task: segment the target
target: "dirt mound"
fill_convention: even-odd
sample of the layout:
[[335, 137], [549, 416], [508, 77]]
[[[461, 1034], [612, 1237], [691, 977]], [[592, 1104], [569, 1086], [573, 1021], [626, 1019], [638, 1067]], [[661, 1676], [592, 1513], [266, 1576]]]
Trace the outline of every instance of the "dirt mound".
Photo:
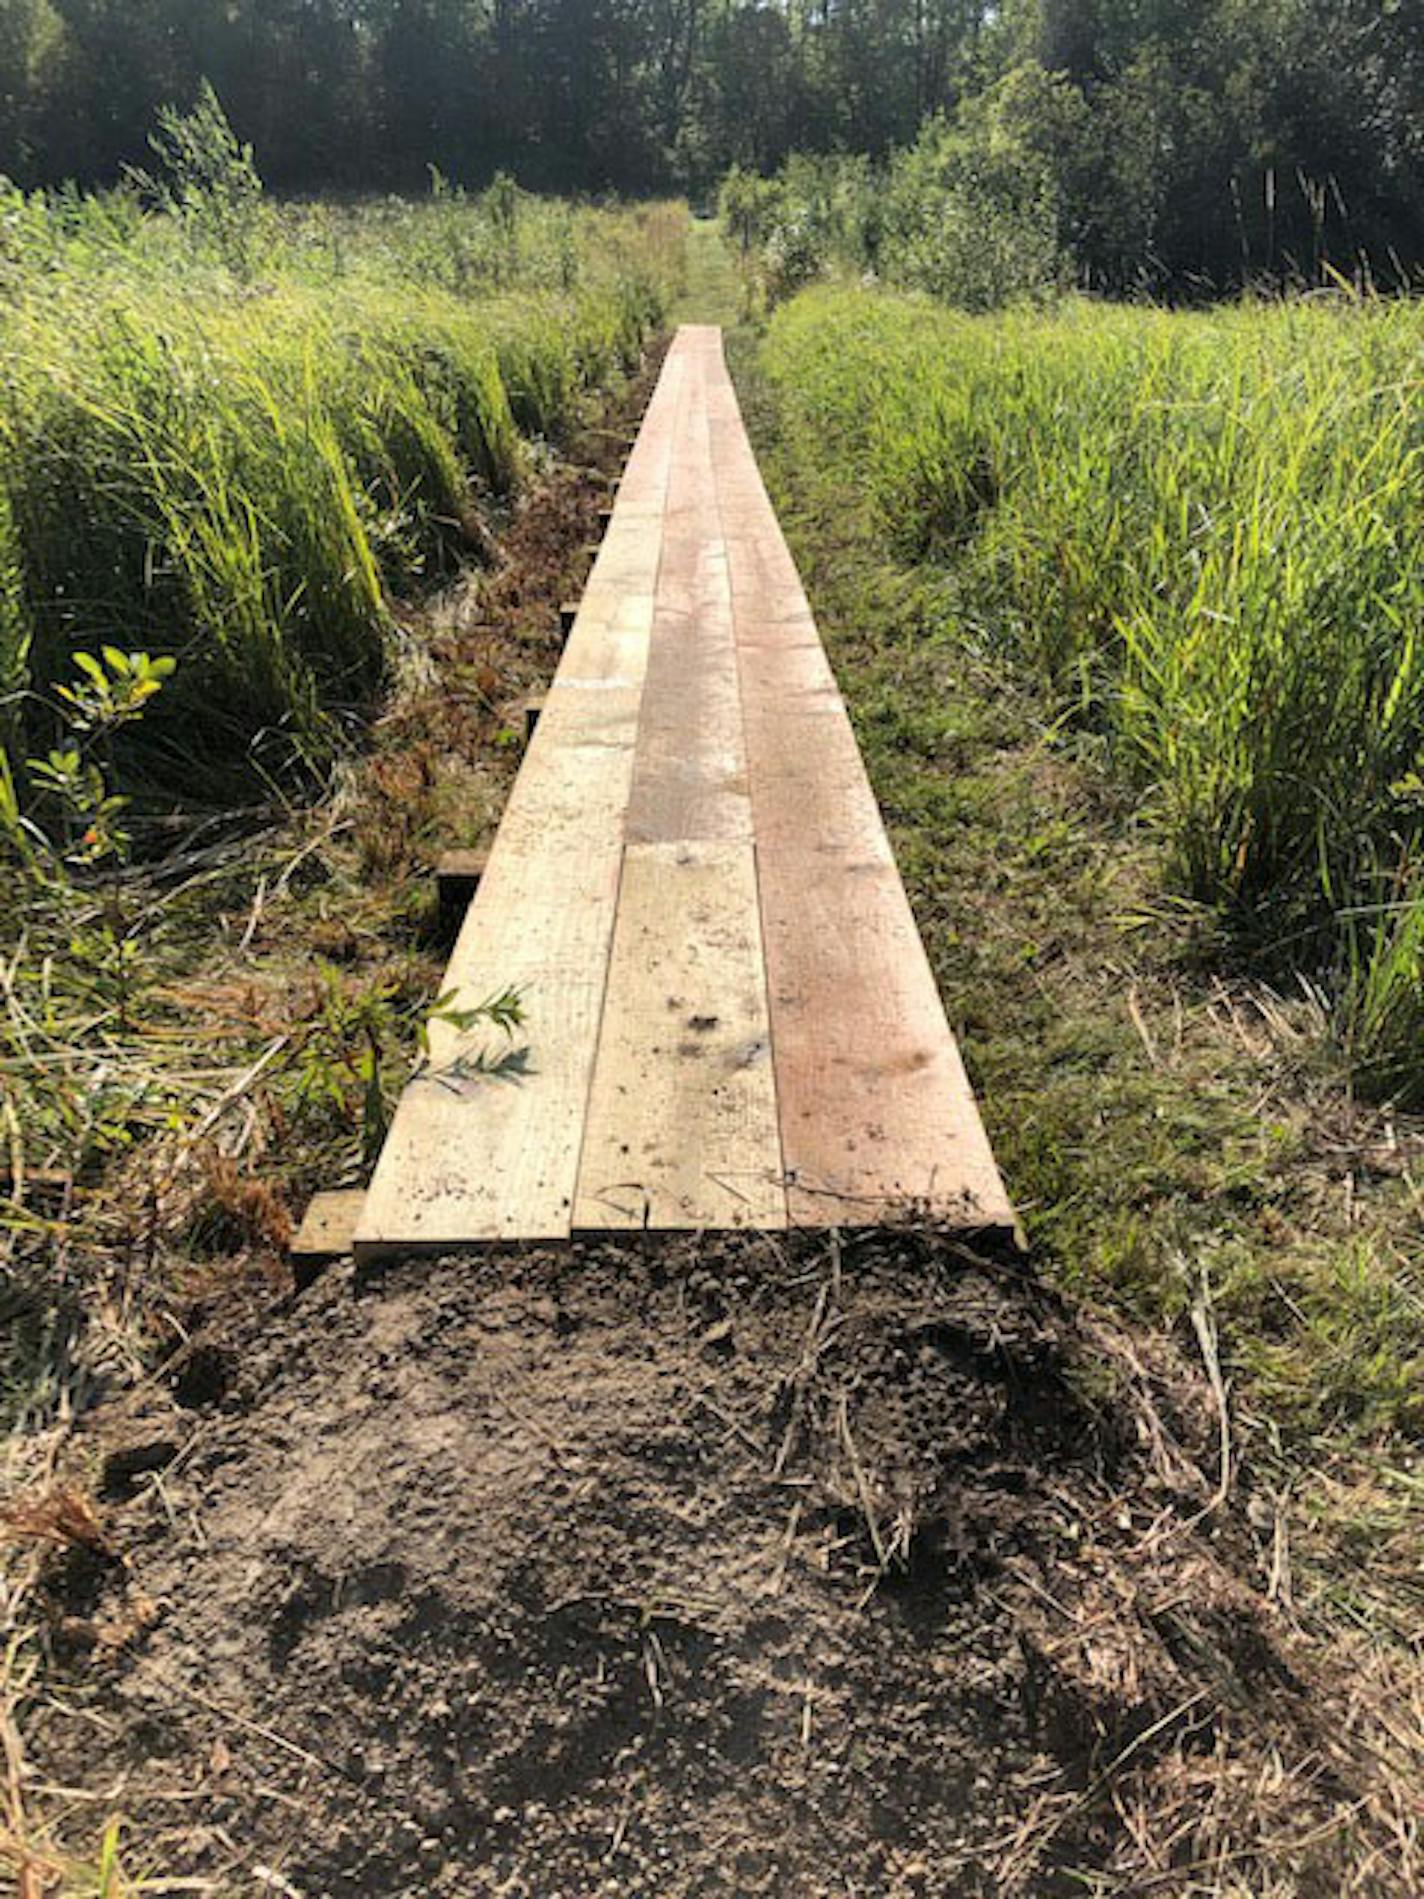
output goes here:
[[1256, 1877], [1291, 1875], [1281, 1891], [1338, 1893], [1333, 1854], [1368, 1793], [1331, 1762], [1331, 1685], [1302, 1672], [1235, 1558], [1212, 1543], [1211, 1402], [1102, 1335], [1088, 1338], [1026, 1274], [925, 1238], [596, 1248], [414, 1266], [364, 1286], [336, 1271], [244, 1342], [211, 1328], [175, 1372], [170, 1395], [100, 1415], [109, 1537], [122, 1560], [89, 1551], [48, 1572], [52, 1680], [67, 1678], [31, 1727], [34, 1769], [50, 1784], [102, 1792], [133, 1819], [132, 1863], [226, 1891], [298, 1894], [1042, 1894], [1081, 1892], [1085, 1873], [1132, 1891], [1263, 1889]]

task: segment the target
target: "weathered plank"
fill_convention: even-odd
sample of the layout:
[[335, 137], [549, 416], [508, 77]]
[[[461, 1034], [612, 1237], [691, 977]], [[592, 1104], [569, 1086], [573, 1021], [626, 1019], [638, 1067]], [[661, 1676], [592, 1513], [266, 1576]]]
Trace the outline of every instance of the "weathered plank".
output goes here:
[[921, 1216], [966, 1228], [1011, 1227], [1012, 1214], [898, 874], [891, 861], [787, 848], [758, 856], [782, 1147], [791, 1221], [797, 1225], [866, 1225], [898, 1217]]
[[648, 668], [644, 687], [627, 833], [630, 842], [652, 842], [699, 838], [750, 841], [752, 834], [741, 699], [728, 565], [721, 534], [706, 417], [706, 369], [701, 353], [688, 353], [689, 414], [671, 467]]
[[815, 633], [798, 576], [741, 427], [729, 377], [707, 370], [715, 469], [728, 552], [743, 704], [783, 1159], [792, 1224], [867, 1224], [916, 1214], [963, 1227], [1013, 1227], [1013, 1216], [896, 867], [843, 703]]
[[[354, 1245], [358, 1259], [506, 1237], [557, 1238], [568, 1235], [615, 915], [624, 827], [661, 542], [659, 526], [683, 396], [681, 366], [673, 363], [660, 381], [624, 478], [630, 506], [624, 527], [606, 537], [443, 984], [452, 1010], [469, 1011], [507, 987], [517, 988], [524, 1013], [516, 1047], [505, 1047], [488, 1025], [462, 1030], [446, 1017], [429, 1025], [429, 1059], [402, 1095], [370, 1188]], [[513, 1059], [515, 1068], [489, 1073], [490, 1064]]]
[[364, 1188], [328, 1190], [316, 1193], [309, 1202], [298, 1230], [292, 1241], [290, 1255], [294, 1281], [300, 1291], [315, 1281], [324, 1266], [350, 1256], [365, 1197]]
[[[469, 911], [445, 979], [456, 1009], [471, 1009], [507, 985], [518, 988], [525, 1018], [510, 1049], [487, 1027], [470, 1033], [438, 1019], [429, 1026], [430, 1059], [402, 1096], [376, 1172], [357, 1238], [358, 1257], [390, 1248], [436, 1247], [499, 1237], [557, 1238], [568, 1234], [589, 1077], [597, 1038], [618, 887], [621, 819], [631, 776], [633, 707], [629, 696], [627, 740], [592, 744], [541, 728], [534, 743], [558, 743], [558, 777], [542, 773], [501, 825], [479, 893]], [[482, 1070], [524, 1048], [519, 1072], [498, 1076]]]
[[750, 843], [688, 841], [630, 846], [626, 852], [611, 968], [579, 1177], [575, 1228], [774, 1229], [786, 1223], [754, 856]]

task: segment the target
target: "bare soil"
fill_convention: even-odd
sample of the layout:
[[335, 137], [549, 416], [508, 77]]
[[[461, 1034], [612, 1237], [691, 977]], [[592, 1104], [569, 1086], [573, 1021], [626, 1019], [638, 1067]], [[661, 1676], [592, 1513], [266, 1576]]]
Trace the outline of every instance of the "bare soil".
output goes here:
[[1058, 1894], [1085, 1890], [1340, 1893], [1342, 1855], [1371, 1824], [1376, 1790], [1349, 1739], [1348, 1697], [1322, 1658], [1272, 1612], [1250, 1520], [1216, 1508], [1215, 1417], [1206, 1383], [1066, 1309], [1019, 1264], [980, 1259], [949, 1241], [911, 1234], [854, 1240], [594, 1246], [414, 1264], [364, 1284], [337, 1268], [302, 1295], [188, 1313], [190, 1344], [163, 1376], [94, 1413], [73, 1441], [105, 1500], [104, 1549], [74, 1545], [45, 1564], [38, 1600], [47, 1623], [49, 1693], [27, 1737], [32, 1771], [82, 1821], [92, 1794], [134, 1818], [145, 1864], [219, 1892], [337, 1894]]

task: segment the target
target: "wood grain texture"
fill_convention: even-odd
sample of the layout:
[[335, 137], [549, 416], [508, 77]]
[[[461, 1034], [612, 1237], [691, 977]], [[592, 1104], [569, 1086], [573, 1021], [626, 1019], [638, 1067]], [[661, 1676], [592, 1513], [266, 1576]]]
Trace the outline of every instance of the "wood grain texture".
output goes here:
[[[630, 508], [624, 524], [606, 538], [442, 985], [453, 1010], [470, 1010], [506, 988], [517, 988], [525, 1016], [513, 1050], [486, 1026], [467, 1032], [440, 1018], [429, 1026], [429, 1059], [402, 1094], [369, 1191], [354, 1243], [358, 1260], [509, 1237], [559, 1238], [568, 1236], [615, 917], [623, 835], [661, 548], [660, 523], [684, 392], [682, 364], [674, 359], [661, 377], [624, 477]], [[485, 1073], [491, 1063], [524, 1052], [513, 1074]]]
[[725, 372], [709, 375], [714, 457], [729, 559], [744, 714], [788, 1213], [793, 1225], [859, 1225], [919, 1215], [964, 1228], [1013, 1228], [1014, 1219], [894, 861], [844, 706], [814, 629], [798, 576], [735, 413], [735, 396]]
[[[527, 1051], [519, 1072], [506, 1078], [480, 1071], [492, 1060], [513, 1053], [489, 1027], [465, 1032], [438, 1018], [429, 1025], [430, 1059], [402, 1095], [369, 1194], [355, 1245], [358, 1259], [393, 1250], [437, 1249], [480, 1239], [567, 1237], [618, 893], [622, 820], [630, 782], [636, 699], [630, 692], [618, 713], [623, 737], [601, 732], [590, 741], [554, 727], [555, 711], [540, 725], [524, 772], [491, 851], [489, 866], [461, 931], [444, 983], [458, 1009], [471, 1009], [509, 985], [518, 989], [525, 1016], [514, 1046]], [[598, 705], [611, 723], [615, 715], [604, 694]]]
[[329, 1261], [350, 1255], [365, 1196], [363, 1188], [329, 1190], [316, 1193], [308, 1204], [299, 1228], [291, 1244], [291, 1255], [294, 1261]]
[[[465, 1009], [514, 984], [527, 1015], [511, 1052], [492, 1030], [432, 1022], [429, 1060], [404, 1093], [355, 1235], [357, 1257], [594, 1231], [862, 1225], [926, 1215], [959, 1228], [1012, 1228], [1013, 1218], [812, 612], [747, 441], [715, 328], [679, 331], [639, 434], [541, 716], [443, 985]], [[491, 1059], [515, 1052], [514, 1072], [490, 1073]]]
[[749, 843], [689, 842], [629, 846], [625, 856], [616, 935], [581, 1166], [574, 1224], [578, 1229], [775, 1229], [786, 1220], [754, 853]]
[[687, 363], [689, 413], [672, 462], [654, 615], [654, 630], [643, 696], [627, 834], [632, 843], [689, 839], [751, 840], [752, 825], [729, 570], [721, 529], [706, 412], [707, 349], [704, 343]]
[[1011, 1227], [1014, 1220], [894, 862], [787, 848], [759, 858], [769, 997], [789, 1215], [793, 1225], [865, 1225], [912, 1215], [964, 1228]]

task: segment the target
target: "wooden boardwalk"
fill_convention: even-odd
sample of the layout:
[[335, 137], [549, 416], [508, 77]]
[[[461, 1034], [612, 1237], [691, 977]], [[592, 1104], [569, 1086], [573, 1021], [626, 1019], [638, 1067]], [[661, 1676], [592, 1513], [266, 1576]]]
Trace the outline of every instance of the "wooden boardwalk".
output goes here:
[[356, 1232], [355, 1253], [366, 1258], [601, 1230], [773, 1230], [926, 1217], [965, 1230], [1012, 1228], [1013, 1217], [895, 865], [839, 692], [747, 440], [715, 327], [683, 327], [672, 347], [624, 475], [607, 533], [444, 984], [467, 1008], [514, 984], [523, 998], [527, 1071], [505, 1079], [479, 1072], [480, 1053], [498, 1053], [498, 1035], [433, 1023], [429, 1061], [402, 1097]]

